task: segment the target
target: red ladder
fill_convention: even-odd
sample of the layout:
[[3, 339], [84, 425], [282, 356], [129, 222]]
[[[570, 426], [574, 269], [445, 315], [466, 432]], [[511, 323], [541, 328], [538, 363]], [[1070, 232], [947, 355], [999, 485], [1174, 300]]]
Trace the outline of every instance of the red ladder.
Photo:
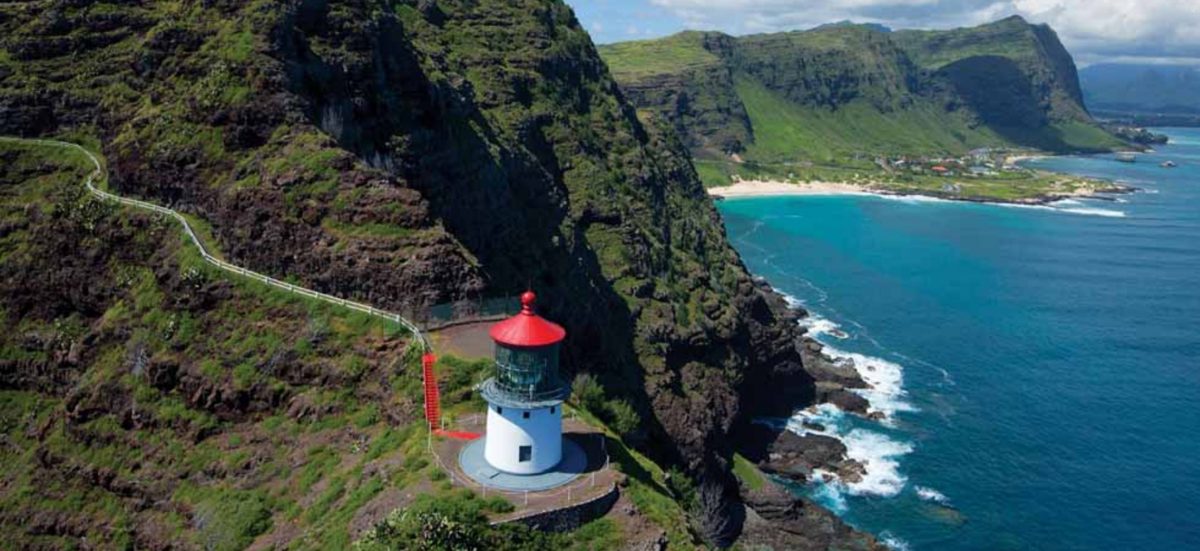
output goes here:
[[440, 428], [440, 395], [434, 369], [436, 358], [432, 352], [426, 352], [422, 357], [423, 378], [425, 398], [425, 415], [429, 428], [433, 433], [461, 440], [472, 440], [482, 435], [477, 433], [453, 431], [445, 431]]
[[436, 359], [433, 353], [427, 351], [422, 358], [425, 404], [425, 415], [428, 425], [431, 430], [438, 430], [440, 427], [440, 400], [439, 391], [435, 376], [434, 367]]

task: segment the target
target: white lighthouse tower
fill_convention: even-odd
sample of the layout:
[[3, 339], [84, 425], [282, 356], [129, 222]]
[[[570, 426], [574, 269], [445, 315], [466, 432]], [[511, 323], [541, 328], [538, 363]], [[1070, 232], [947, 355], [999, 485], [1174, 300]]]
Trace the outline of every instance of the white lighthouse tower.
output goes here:
[[535, 475], [554, 469], [563, 459], [562, 403], [570, 395], [570, 388], [559, 375], [559, 348], [566, 334], [562, 327], [539, 316], [534, 312], [535, 294], [528, 291], [521, 296], [521, 313], [495, 324], [489, 332], [495, 344], [495, 375], [483, 383], [480, 392], [489, 405], [483, 457], [490, 466], [501, 472], [518, 475]]

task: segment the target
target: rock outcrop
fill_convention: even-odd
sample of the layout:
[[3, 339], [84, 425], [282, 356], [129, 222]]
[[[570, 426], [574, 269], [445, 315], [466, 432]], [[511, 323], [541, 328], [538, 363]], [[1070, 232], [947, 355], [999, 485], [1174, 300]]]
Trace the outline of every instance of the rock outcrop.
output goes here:
[[779, 550], [817, 550], [838, 549], [882, 551], [888, 548], [872, 537], [853, 530], [827, 510], [804, 498], [797, 498], [775, 483], [767, 482], [759, 490], [742, 489], [746, 511], [746, 533], [741, 541], [746, 547]]

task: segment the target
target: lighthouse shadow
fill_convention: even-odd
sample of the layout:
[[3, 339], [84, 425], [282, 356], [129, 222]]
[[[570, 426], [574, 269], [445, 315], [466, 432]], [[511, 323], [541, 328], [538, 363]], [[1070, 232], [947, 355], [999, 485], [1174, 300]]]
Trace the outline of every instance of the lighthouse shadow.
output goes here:
[[576, 476], [600, 471], [606, 467], [607, 460], [605, 436], [601, 433], [595, 432], [581, 432], [576, 431], [563, 433], [563, 458], [555, 470], [561, 473]]

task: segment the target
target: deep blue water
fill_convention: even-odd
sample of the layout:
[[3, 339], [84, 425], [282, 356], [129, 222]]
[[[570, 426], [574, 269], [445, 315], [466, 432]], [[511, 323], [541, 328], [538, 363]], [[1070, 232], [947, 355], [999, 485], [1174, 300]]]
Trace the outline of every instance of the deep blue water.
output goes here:
[[[847, 442], [851, 455], [868, 461], [869, 477], [856, 484], [830, 483], [806, 489], [855, 525], [912, 549], [1200, 549], [1200, 129], [1162, 129], [1173, 142], [1129, 165], [1102, 156], [1042, 159], [1031, 164], [1043, 168], [1110, 178], [1146, 189], [1116, 201], [1070, 201], [1043, 209], [871, 197], [787, 197], [726, 200], [719, 204], [729, 235], [751, 270], [806, 305], [817, 317], [815, 332], [844, 356], [852, 356], [878, 386], [871, 403], [894, 415], [886, 425], [848, 417], [829, 409], [797, 415], [820, 419]], [[835, 323], [849, 335], [843, 340], [826, 331]], [[1180, 164], [1172, 170], [1158, 166], [1166, 158]]]

